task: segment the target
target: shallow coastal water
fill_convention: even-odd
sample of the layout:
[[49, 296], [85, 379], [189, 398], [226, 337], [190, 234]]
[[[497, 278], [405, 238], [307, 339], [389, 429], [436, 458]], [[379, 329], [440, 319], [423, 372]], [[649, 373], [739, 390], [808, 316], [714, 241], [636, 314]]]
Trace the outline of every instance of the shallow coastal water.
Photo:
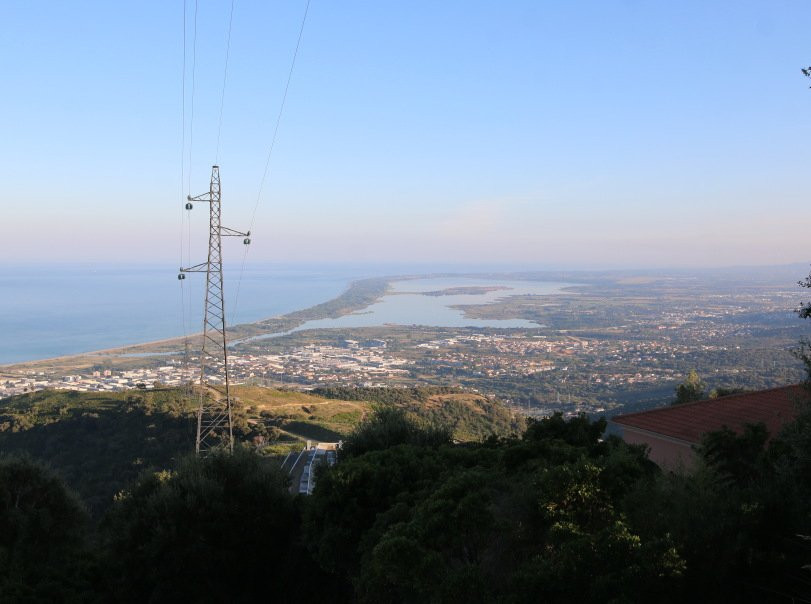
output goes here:
[[[453, 308], [457, 306], [489, 304], [510, 296], [523, 295], [552, 295], [573, 284], [557, 282], [519, 281], [494, 278], [443, 277], [435, 278], [399, 280], [391, 282], [391, 291], [375, 303], [356, 312], [339, 317], [308, 321], [293, 329], [282, 333], [257, 336], [248, 340], [266, 339], [310, 329], [352, 328], [388, 325], [417, 325], [433, 327], [531, 328], [541, 327], [536, 322], [520, 319], [486, 320], [467, 317], [463, 308]], [[444, 294], [443, 290], [462, 291], [472, 288], [478, 293], [458, 293]]]

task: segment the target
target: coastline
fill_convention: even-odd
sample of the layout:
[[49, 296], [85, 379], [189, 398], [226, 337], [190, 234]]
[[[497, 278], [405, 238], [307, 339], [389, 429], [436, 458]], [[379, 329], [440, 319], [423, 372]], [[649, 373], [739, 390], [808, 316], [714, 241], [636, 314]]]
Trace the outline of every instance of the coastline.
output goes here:
[[[506, 278], [521, 281], [547, 281], [559, 276], [551, 274], [471, 273], [428, 273], [384, 276], [359, 279], [351, 282], [345, 291], [333, 299], [302, 309], [248, 323], [241, 323], [227, 328], [228, 340], [233, 343], [290, 331], [310, 321], [335, 318], [354, 313], [375, 303], [392, 291], [392, 282], [425, 279], [459, 277], [493, 280]], [[192, 349], [199, 348], [202, 334], [198, 332], [187, 336], [176, 336], [77, 353], [0, 365], [0, 374], [18, 374], [24, 372], [65, 372], [85, 370], [102, 366], [106, 368], [123, 369], [142, 365], [146, 361], [154, 361], [162, 356], [181, 352], [187, 339]], [[561, 291], [571, 292], [575, 288], [582, 288], [584, 283], [567, 285]]]
[[[228, 340], [239, 340], [292, 329], [310, 320], [338, 317], [369, 306], [386, 294], [391, 282], [403, 278], [398, 276], [368, 278], [352, 281], [344, 292], [335, 298], [307, 308], [249, 323], [238, 324], [227, 328]], [[130, 355], [137, 355], [142, 360], [151, 356], [175, 352], [182, 349], [187, 339], [193, 347], [203, 335], [199, 332], [185, 336], [178, 336], [84, 352], [6, 364], [0, 364], [0, 373], [16, 373], [28, 371], [41, 371], [44, 365], [50, 370], [83, 369], [93, 366], [94, 362], [103, 360], [106, 365], [121, 366], [140, 359]]]

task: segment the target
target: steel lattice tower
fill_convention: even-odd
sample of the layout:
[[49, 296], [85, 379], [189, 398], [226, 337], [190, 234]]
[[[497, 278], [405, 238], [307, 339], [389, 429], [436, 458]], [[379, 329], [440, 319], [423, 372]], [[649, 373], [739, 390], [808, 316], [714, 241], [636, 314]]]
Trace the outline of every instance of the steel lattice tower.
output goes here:
[[250, 244], [249, 233], [244, 233], [221, 226], [221, 190], [219, 166], [213, 165], [209, 191], [194, 197], [188, 195], [186, 209], [191, 209], [193, 201], [209, 203], [210, 213], [208, 257], [207, 261], [188, 268], [181, 268], [179, 278], [184, 279], [187, 272], [206, 272], [206, 282], [199, 387], [199, 404], [197, 418], [196, 454], [204, 454], [214, 448], [224, 446], [233, 452], [232, 406], [226, 334], [225, 303], [223, 285], [222, 252], [222, 237], [233, 236], [245, 237], [244, 244]]

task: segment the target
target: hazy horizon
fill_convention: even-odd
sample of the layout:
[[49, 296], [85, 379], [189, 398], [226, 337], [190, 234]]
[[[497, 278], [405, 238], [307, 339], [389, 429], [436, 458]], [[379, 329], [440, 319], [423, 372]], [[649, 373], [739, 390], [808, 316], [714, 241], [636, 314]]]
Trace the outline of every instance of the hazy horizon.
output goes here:
[[[796, 261], [778, 264], [736, 264], [695, 266], [685, 265], [656, 266], [607, 264], [559, 264], [516, 262], [512, 263], [480, 262], [457, 263], [440, 261], [428, 262], [390, 261], [344, 261], [338, 260], [302, 261], [259, 260], [249, 258], [244, 265], [245, 270], [262, 267], [320, 270], [326, 271], [339, 270], [368, 271], [369, 276], [388, 276], [419, 275], [435, 273], [462, 274], [486, 273], [555, 272], [567, 271], [589, 273], [678, 273], [733, 272], [751, 270], [761, 272], [784, 271], [792, 275], [790, 284], [794, 285], [799, 277], [808, 272], [809, 262]], [[35, 259], [12, 261], [0, 259], [0, 268], [12, 269], [57, 269], [62, 267], [111, 270], [118, 267], [124, 270], [145, 268], [166, 270], [172, 277], [176, 271], [176, 259], [140, 261], [129, 259], [123, 261], [109, 260], [64, 260], [48, 261]], [[242, 258], [235, 255], [231, 258], [224, 257], [223, 271], [232, 278], [243, 269]]]

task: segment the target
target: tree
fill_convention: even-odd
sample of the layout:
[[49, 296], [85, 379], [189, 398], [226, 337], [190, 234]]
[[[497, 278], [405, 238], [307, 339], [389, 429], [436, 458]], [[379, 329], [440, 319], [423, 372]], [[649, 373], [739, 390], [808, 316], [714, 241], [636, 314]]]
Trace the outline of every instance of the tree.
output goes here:
[[[804, 319], [811, 317], [811, 302], [806, 303], [801, 303], [800, 307], [797, 311], [800, 317]], [[805, 288], [811, 288], [811, 273], [803, 280], [798, 281], [798, 286]]]
[[676, 394], [676, 399], [672, 404], [681, 404], [705, 399], [705, 385], [699, 376], [696, 370], [692, 369], [688, 374], [684, 382], [678, 385], [675, 390]]
[[193, 457], [182, 460], [176, 472], [165, 471], [146, 475], [129, 491], [120, 496], [102, 524], [103, 547], [112, 590], [116, 600], [123, 602], [170, 602], [289, 601], [300, 598], [320, 598], [327, 594], [314, 592], [322, 585], [321, 574], [304, 554], [299, 538], [299, 519], [297, 507], [287, 489], [287, 478], [277, 467], [247, 450], [237, 449], [232, 456], [219, 451], [204, 458]]
[[729, 482], [744, 486], [764, 475], [766, 450], [769, 435], [764, 424], [746, 424], [742, 434], [738, 434], [726, 427], [719, 430], [705, 434], [698, 451], [707, 465], [714, 469], [720, 477]]
[[590, 448], [598, 444], [607, 426], [606, 420], [601, 418], [593, 422], [583, 413], [566, 421], [561, 412], [555, 412], [552, 416], [539, 420], [530, 419], [523, 437], [525, 440], [536, 441], [559, 439], [573, 446]]
[[384, 404], [375, 406], [370, 416], [362, 422], [346, 440], [340, 451], [341, 458], [346, 458], [363, 454], [370, 451], [386, 449], [401, 444], [408, 444], [437, 446], [449, 443], [451, 439], [451, 431], [443, 426], [427, 425], [422, 425], [402, 408]]
[[656, 468], [645, 457], [643, 449], [627, 445], [615, 437], [601, 438], [606, 423], [579, 416], [569, 421], [559, 415], [532, 423], [522, 439], [490, 439], [484, 443], [463, 445], [438, 444], [427, 434], [419, 436], [397, 416], [380, 418], [358, 443], [354, 453], [319, 474], [317, 489], [307, 501], [304, 531], [317, 562], [351, 582], [357, 603], [454, 602], [482, 603], [646, 601], [664, 602], [681, 579], [684, 564], [665, 530], [644, 540], [626, 521], [620, 503], [639, 480], [651, 480]]
[[78, 500], [55, 474], [44, 466], [26, 457], [0, 456], [0, 599], [5, 602], [23, 601], [27, 602], [84, 600], [82, 581], [87, 580], [84, 538], [87, 516]]
[[672, 601], [685, 569], [685, 564], [667, 532], [644, 538], [633, 528], [619, 508], [625, 492], [611, 493], [604, 466], [608, 459], [596, 461], [582, 459], [573, 463], [549, 467], [540, 472], [536, 486], [538, 513], [535, 519], [539, 548], [520, 565], [515, 579], [518, 602], [591, 602]]
[[[807, 376], [806, 380], [811, 386], [811, 341], [807, 338], [802, 338], [799, 342], [798, 348], [793, 352], [797, 358], [802, 361], [805, 367]], [[803, 302], [797, 310], [799, 317], [805, 319], [811, 317], [811, 302]], [[805, 288], [811, 288], [811, 273], [803, 280], [797, 282], [799, 286]], [[810, 73], [805, 73], [809, 70], [802, 70], [807, 76]]]

